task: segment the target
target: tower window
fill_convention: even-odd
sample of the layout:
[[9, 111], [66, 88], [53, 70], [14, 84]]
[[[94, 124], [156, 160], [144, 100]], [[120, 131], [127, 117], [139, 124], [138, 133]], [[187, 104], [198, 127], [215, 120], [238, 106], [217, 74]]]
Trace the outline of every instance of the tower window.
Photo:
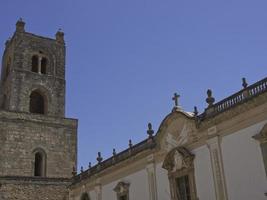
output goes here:
[[45, 171], [46, 159], [45, 152], [44, 154], [43, 150], [39, 150], [41, 151], [35, 151], [34, 158], [34, 176], [38, 176], [41, 177], [45, 176]]
[[30, 96], [30, 112], [32, 113], [45, 114], [45, 100], [43, 96], [38, 92], [37, 91], [33, 91]]
[[30, 71], [38, 73], [38, 64], [39, 60], [38, 62], [38, 56], [34, 55], [32, 58], [32, 70]]
[[46, 74], [47, 68], [47, 59], [46, 58], [42, 58], [41, 63], [41, 72], [42, 74]]

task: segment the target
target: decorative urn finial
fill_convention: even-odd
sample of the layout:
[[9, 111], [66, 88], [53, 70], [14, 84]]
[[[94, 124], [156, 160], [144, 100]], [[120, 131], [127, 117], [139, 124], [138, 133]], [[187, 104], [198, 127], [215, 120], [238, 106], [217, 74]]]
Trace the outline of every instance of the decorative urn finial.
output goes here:
[[194, 116], [197, 116], [198, 114], [198, 110], [197, 106], [194, 106]]
[[152, 124], [150, 123], [148, 123], [148, 128], [147, 133], [149, 137], [149, 138], [153, 138], [154, 130], [152, 128]]
[[129, 148], [132, 148], [133, 144], [132, 145], [132, 140], [130, 138], [129, 143]]
[[215, 101], [215, 99], [212, 95], [212, 90], [210, 89], [207, 90], [207, 94], [208, 98], [207, 96], [206, 101], [208, 103], [208, 107], [211, 107]]
[[116, 156], [117, 152], [116, 154], [116, 150], [117, 149], [113, 148], [113, 154], [112, 152], [113, 156]]
[[244, 89], [246, 89], [248, 85], [248, 84], [246, 80], [247, 79], [243, 77], [242, 80], [242, 85]]
[[99, 164], [101, 163], [103, 159], [101, 155], [101, 152], [98, 152], [98, 155], [97, 160]]

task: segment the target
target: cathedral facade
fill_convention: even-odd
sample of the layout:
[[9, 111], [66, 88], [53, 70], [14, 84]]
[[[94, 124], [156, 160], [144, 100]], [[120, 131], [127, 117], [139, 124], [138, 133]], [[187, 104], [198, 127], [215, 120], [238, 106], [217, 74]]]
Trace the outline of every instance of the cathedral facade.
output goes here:
[[55, 39], [48, 38], [32, 34], [25, 31], [25, 23], [20, 19], [16, 25], [16, 30], [12, 38], [7, 41], [2, 61], [0, 92], [0, 200], [39, 200], [43, 199], [48, 200], [252, 200], [265, 200], [267, 196], [267, 77], [249, 86], [244, 78], [241, 90], [216, 103], [211, 90], [207, 91], [207, 107], [203, 113], [198, 113], [197, 108], [192, 112], [186, 112], [179, 105], [178, 101], [179, 95], [173, 95], [174, 107], [161, 123], [158, 130], [154, 131], [152, 125], [148, 124], [147, 137], [139, 143], [134, 145], [129, 140], [129, 147], [121, 152], [113, 151], [111, 158], [103, 159], [99, 151], [96, 164], [77, 173], [77, 119], [65, 118], [65, 51], [64, 32], [58, 31]]

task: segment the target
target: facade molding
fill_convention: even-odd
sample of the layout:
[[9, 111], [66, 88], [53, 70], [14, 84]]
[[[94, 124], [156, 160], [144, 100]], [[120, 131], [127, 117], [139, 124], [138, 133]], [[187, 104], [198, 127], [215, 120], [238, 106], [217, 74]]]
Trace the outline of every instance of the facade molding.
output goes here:
[[207, 145], [210, 152], [211, 161], [212, 167], [213, 176], [214, 184], [215, 188], [216, 200], [228, 200], [227, 192], [226, 188], [225, 177], [224, 173], [222, 157], [221, 152], [221, 148], [219, 138], [218, 136], [217, 136], [207, 140]]

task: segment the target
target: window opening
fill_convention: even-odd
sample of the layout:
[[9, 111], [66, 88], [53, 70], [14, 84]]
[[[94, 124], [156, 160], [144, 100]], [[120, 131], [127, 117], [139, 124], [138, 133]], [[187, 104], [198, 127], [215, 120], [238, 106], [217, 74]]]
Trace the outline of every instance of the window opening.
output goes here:
[[38, 56], [34, 55], [32, 58], [32, 72], [38, 73]]
[[30, 96], [30, 112], [32, 113], [45, 114], [45, 103], [44, 98], [41, 94], [36, 91], [33, 91]]

